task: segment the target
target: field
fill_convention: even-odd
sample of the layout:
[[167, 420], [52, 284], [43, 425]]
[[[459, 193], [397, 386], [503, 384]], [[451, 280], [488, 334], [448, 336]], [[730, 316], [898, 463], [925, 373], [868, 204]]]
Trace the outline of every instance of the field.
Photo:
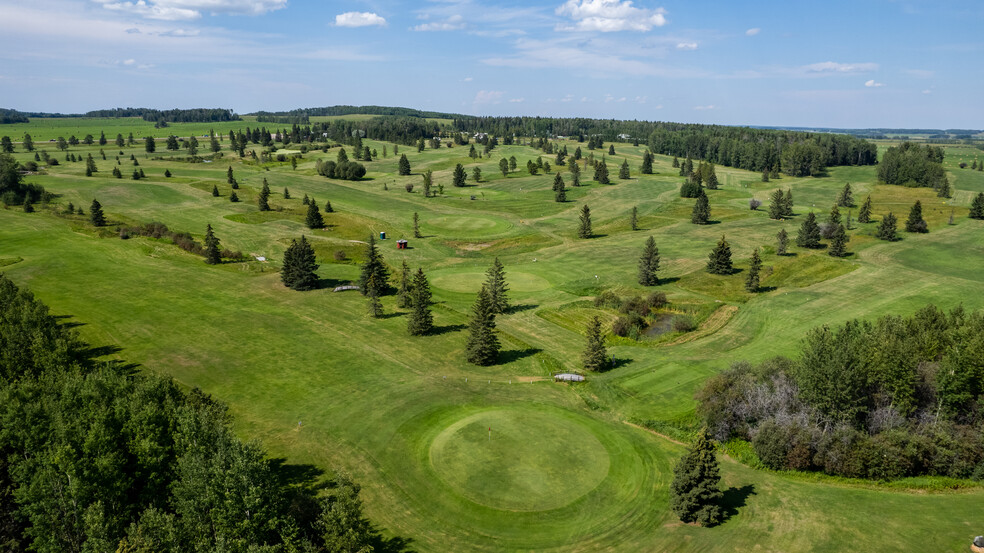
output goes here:
[[[412, 176], [397, 176], [397, 156], [369, 162], [365, 181], [326, 180], [313, 171], [317, 158], [335, 159], [337, 149], [305, 155], [294, 171], [287, 163], [246, 164], [225, 149], [225, 159], [201, 165], [149, 159], [140, 144], [119, 156], [124, 177], [133, 172], [131, 153], [149, 178], [138, 181], [112, 178], [116, 147], [73, 147], [69, 154], [93, 153], [100, 172], [86, 179], [83, 162], [71, 163], [47, 141], [50, 135], [155, 132], [149, 122], [126, 120], [75, 120], [75, 131], [53, 119], [0, 127], [16, 141], [26, 129], [61, 165], [27, 179], [59, 195], [49, 207], [27, 215], [18, 206], [0, 211], [0, 270], [48, 303], [55, 313], [83, 323], [77, 330], [92, 344], [120, 346], [117, 356], [212, 394], [231, 406], [240, 432], [289, 462], [345, 471], [362, 484], [367, 513], [385, 535], [405, 538], [413, 551], [965, 551], [970, 538], [984, 532], [980, 515], [984, 489], [963, 482], [959, 491], [940, 492], [922, 480], [880, 484], [764, 471], [721, 457], [730, 518], [712, 530], [680, 524], [667, 507], [672, 469], [695, 422], [693, 392], [706, 378], [738, 360], [794, 354], [804, 333], [815, 325], [912, 312], [926, 304], [984, 309], [984, 222], [966, 218], [971, 197], [984, 190], [984, 173], [956, 168], [978, 151], [953, 147], [946, 163], [956, 195], [941, 200], [930, 190], [877, 185], [874, 168], [832, 168], [827, 177], [760, 182], [759, 175], [718, 166], [722, 190], [709, 191], [713, 225], [690, 225], [691, 200], [678, 197], [680, 180], [668, 157], [657, 156], [654, 176], [638, 174], [644, 148], [616, 142], [609, 187], [582, 177], [586, 186], [568, 189], [568, 203], [553, 202], [552, 175], [500, 174], [498, 159], [515, 155], [521, 169], [539, 153], [525, 146], [498, 146], [487, 159], [472, 160], [464, 147], [422, 151], [400, 145], [412, 164]], [[636, 284], [636, 261], [648, 236], [654, 236], [662, 257], [661, 281], [673, 309], [693, 314], [698, 330], [645, 341], [612, 340], [617, 368], [579, 385], [553, 384], [551, 372], [579, 369], [585, 322], [596, 313], [611, 321], [615, 312], [594, 307], [590, 299], [607, 288], [624, 295], [649, 292]], [[793, 247], [791, 256], [775, 256], [775, 235], [783, 225], [792, 236], [810, 209], [823, 218], [846, 181], [859, 201], [871, 194], [876, 219], [891, 210], [903, 221], [912, 202], [921, 199], [931, 232], [888, 244], [873, 238], [875, 224], [856, 225], [844, 260]], [[393, 296], [383, 297], [384, 319], [371, 319], [360, 294], [330, 290], [357, 278], [363, 240], [385, 230], [381, 248], [389, 267], [422, 267], [433, 285], [436, 332], [411, 338]], [[485, 369], [464, 363], [465, 326], [477, 291], [494, 256], [505, 265], [514, 310], [496, 319], [503, 348], [499, 364]], [[225, 247], [268, 259], [211, 266], [170, 244], [147, 238], [120, 239], [112, 230], [116, 224], [158, 221], [201, 238], [210, 223]], [[286, 245], [304, 234], [319, 254], [321, 288], [297, 293], [282, 287], [277, 269]], [[767, 291], [754, 295], [743, 291], [744, 273], [720, 278], [702, 270], [708, 254], [721, 235], [728, 236], [738, 268], [746, 268], [753, 248], [762, 248]], [[778, 186], [794, 190], [796, 217], [783, 223], [767, 218], [768, 194]], [[102, 202], [111, 226], [101, 235], [82, 217], [61, 214], [68, 201], [87, 210], [93, 197]], [[305, 228], [301, 197], [333, 203], [325, 231]], [[592, 209], [595, 238], [576, 239], [577, 213], [584, 203]], [[272, 212], [259, 213], [254, 199], [265, 177], [273, 191]], [[420, 173], [431, 168], [444, 196], [423, 198]], [[466, 188], [451, 187], [451, 170], [461, 162], [470, 176]], [[241, 203], [230, 203], [225, 171], [235, 170]], [[633, 169], [629, 181], [614, 178], [623, 157]], [[638, 206], [641, 231], [629, 230], [629, 212]], [[420, 215], [422, 239], [413, 238], [412, 213]], [[753, 196], [765, 204], [758, 212], [747, 207]], [[471, 169], [482, 168], [482, 182], [472, 183]], [[396, 250], [397, 238], [409, 239], [410, 249]], [[637, 426], [644, 420], [670, 438]], [[218, 132], [246, 124], [214, 125]], [[33, 159], [18, 146], [15, 158]], [[382, 153], [384, 143], [365, 141]]]

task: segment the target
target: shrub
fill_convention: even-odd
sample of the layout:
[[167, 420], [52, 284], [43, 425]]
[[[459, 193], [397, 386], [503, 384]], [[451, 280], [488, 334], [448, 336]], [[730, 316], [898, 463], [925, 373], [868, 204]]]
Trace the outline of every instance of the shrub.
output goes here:
[[761, 201], [754, 198], [753, 198], [749, 200], [749, 206], [751, 210], [756, 210], [762, 205]]
[[646, 299], [646, 302], [650, 309], [658, 309], [664, 307], [669, 304], [665, 293], [661, 292], [655, 292], [648, 295]]
[[333, 257], [335, 261], [342, 262], [348, 260], [347, 255], [344, 250], [335, 250], [333, 254]]
[[760, 425], [752, 442], [753, 448], [764, 465], [772, 470], [782, 470], [786, 468], [786, 463], [789, 452], [789, 446], [786, 430], [774, 421], [770, 420]]
[[674, 318], [673, 325], [674, 330], [681, 332], [687, 332], [692, 331], [697, 327], [692, 319], [692, 318], [686, 315], [679, 315]]
[[615, 293], [610, 290], [605, 290], [600, 295], [595, 297], [594, 304], [597, 307], [605, 307], [617, 309], [621, 306], [621, 300]]

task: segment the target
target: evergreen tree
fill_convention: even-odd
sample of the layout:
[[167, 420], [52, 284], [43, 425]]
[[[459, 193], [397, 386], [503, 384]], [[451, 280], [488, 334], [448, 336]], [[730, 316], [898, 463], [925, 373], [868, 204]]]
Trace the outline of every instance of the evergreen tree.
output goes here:
[[566, 202], [566, 186], [562, 177], [560, 173], [555, 175], [553, 189], [555, 193], [555, 202], [561, 203]]
[[639, 262], [638, 269], [638, 281], [641, 286], [655, 286], [659, 284], [659, 280], [656, 273], [659, 269], [660, 260], [660, 256], [653, 236], [649, 236], [645, 244], [644, 250]]
[[516, 156], [510, 156], [509, 161], [509, 167], [510, 171], [515, 171], [517, 168], [517, 161], [515, 157]]
[[217, 185], [213, 185], [212, 195], [213, 197], [217, 197], [220, 195], [218, 190]]
[[12, 142], [9, 136], [3, 136], [0, 140], [0, 152], [5, 153], [14, 153], [14, 147]]
[[90, 174], [98, 171], [95, 161], [90, 153], [87, 157], [86, 162], [87, 177], [92, 175]]
[[121, 179], [122, 177], [122, 173], [119, 168], [120, 167], [114, 167], [112, 171], [112, 175], [116, 178]]
[[758, 248], [755, 248], [752, 255], [748, 272], [746, 278], [745, 287], [747, 291], [753, 293], [758, 291], [760, 284], [760, 274], [762, 266], [762, 262]]
[[425, 198], [431, 196], [431, 189], [433, 180], [432, 177], [432, 171], [427, 169], [422, 175], [424, 195]]
[[787, 191], [783, 199], [783, 217], [791, 217], [794, 215], [793, 210], [793, 198], [791, 188], [787, 190]]
[[796, 241], [797, 246], [805, 248], [816, 248], [820, 247], [821, 232], [819, 226], [816, 221], [815, 213], [810, 212], [802, 224], [799, 230]]
[[630, 173], [629, 166], [627, 160], [623, 160], [623, 164], [621, 164], [619, 172], [619, 179], [625, 180], [630, 178]]
[[227, 172], [227, 184], [232, 184], [236, 183], [236, 179], [235, 179], [233, 170], [231, 166], [229, 166]]
[[466, 357], [468, 362], [482, 366], [487, 366], [495, 363], [498, 357], [500, 345], [495, 333], [495, 314], [487, 285], [482, 285], [473, 308], [473, 315], [469, 325], [469, 334], [466, 344]]
[[413, 212], [413, 234], [414, 238], [423, 238], [420, 232], [419, 223], [419, 216], [417, 212]]
[[388, 281], [388, 270], [378, 249], [374, 235], [370, 235], [369, 240], [365, 247], [364, 262], [362, 266], [359, 281], [359, 287], [365, 296], [370, 276], [375, 276], [375, 281], [380, 286], [385, 286]]
[[230, 194], [229, 198], [231, 203], [238, 203], [239, 199], [237, 193], [233, 190]]
[[99, 227], [103, 226], [107, 223], [100, 203], [95, 199], [91, 202], [89, 218], [90, 216], [90, 221], [94, 226]]
[[835, 257], [843, 257], [847, 254], [846, 245], [849, 239], [844, 226], [838, 224], [831, 238], [831, 243], [828, 249], [828, 255]]
[[22, 145], [26, 151], [30, 152], [35, 150], [33, 141], [30, 134], [25, 133], [24, 137], [22, 141]]
[[866, 198], [859, 212], [857, 221], [862, 224], [871, 222], [872, 204], [870, 195], [866, 197]]
[[594, 180], [601, 184], [610, 184], [609, 176], [608, 172], [607, 165], [604, 160], [595, 165], [595, 169]]
[[761, 175], [761, 182], [770, 182], [769, 173], [767, 169], [763, 169]]
[[782, 219], [785, 212], [784, 195], [782, 189], [777, 189], [770, 195], [769, 217], [774, 220], [778, 220]]
[[698, 224], [703, 225], [708, 223], [710, 218], [710, 211], [709, 200], [706, 194], [702, 190], [699, 196], [698, 196], [693, 209], [691, 221], [694, 224]]
[[205, 263], [214, 265], [221, 263], [221, 256], [219, 247], [220, 243], [219, 239], [216, 237], [210, 224], [208, 224], [207, 227], [204, 241], [205, 247]]
[[579, 218], [578, 237], [584, 239], [590, 238], [592, 236], [591, 217], [589, 206], [583, 205]]
[[65, 210], [65, 213], [70, 215], [75, 213], [75, 209], [73, 202], [69, 202]]
[[569, 166], [570, 172], [571, 172], [572, 184], [573, 187], [580, 187], [580, 166], [575, 162]]
[[697, 523], [703, 526], [712, 526], [721, 522], [722, 516], [721, 502], [723, 495], [720, 489], [720, 472], [713, 445], [706, 428], [701, 429], [687, 453], [674, 468], [674, 476], [670, 488], [670, 505], [675, 514], [685, 523]]
[[906, 232], [915, 233], [928, 233], [928, 227], [926, 221], [923, 219], [922, 214], [921, 202], [917, 200], [910, 210], [910, 211], [905, 228]]
[[402, 309], [410, 307], [412, 304], [411, 291], [412, 293], [412, 274], [406, 260], [402, 261], [400, 276], [397, 294], [397, 307]]
[[883, 217], [876, 231], [876, 238], [888, 241], [895, 241], [899, 239], [897, 235], [897, 220], [893, 213], [889, 212], [885, 217]]
[[424, 335], [430, 332], [433, 327], [433, 316], [430, 309], [430, 305], [431, 293], [428, 281], [421, 268], [419, 269], [413, 279], [410, 295], [410, 299], [411, 311], [408, 318], [408, 334], [416, 336]]
[[833, 225], [840, 225], [842, 221], [839, 209], [836, 203], [832, 208], [829, 214], [827, 222]]
[[707, 189], [717, 190], [719, 186], [719, 182], [716, 175], [715, 167], [713, 163], [705, 165], [700, 174], [706, 184]]
[[316, 229], [325, 228], [324, 220], [315, 201], [310, 201], [308, 205], [305, 221], [306, 226], [311, 229]]
[[164, 173], [164, 177], [166, 178], [170, 178], [172, 177], [172, 173], [168, 170], [170, 169], [166, 169]]
[[787, 254], [788, 246], [788, 234], [784, 227], [779, 232], [776, 237], [777, 239], [777, 246], [776, 251], [777, 255], [783, 256]]
[[285, 187], [283, 191], [283, 199], [287, 200], [292, 198], [291, 197], [289, 191], [287, 187]]
[[310, 200], [307, 195], [308, 194], [305, 194], [302, 200], [302, 205], [306, 205], [305, 206], [310, 204]]
[[731, 256], [731, 252], [729, 244], [727, 243], [724, 234], [722, 237], [709, 255], [709, 260], [706, 266], [706, 270], [711, 274], [726, 275], [730, 275], [734, 272]]
[[101, 131], [100, 137], [99, 140], [99, 145], [103, 146], [107, 144], [107, 140], [105, 136], [105, 133]]
[[270, 209], [268, 201], [270, 194], [270, 188], [265, 177], [263, 180], [263, 185], [260, 192], [258, 196], [258, 205], [259, 211], [269, 211]]
[[156, 146], [155, 139], [149, 136], [145, 138], [145, 151], [148, 153], [154, 153], [156, 150]]
[[838, 196], [837, 201], [837, 205], [841, 207], [850, 207], [854, 206], [852, 189], [850, 183], [846, 183], [844, 187]]
[[652, 153], [648, 149], [644, 153], [640, 172], [643, 174], [653, 174], [653, 157]]
[[586, 347], [582, 354], [582, 361], [584, 369], [590, 371], [604, 371], [611, 368], [611, 361], [605, 345], [605, 337], [602, 333], [601, 328], [601, 321], [596, 315], [588, 324], [586, 331]]
[[509, 164], [507, 158], [501, 158], [498, 165], [503, 177], [507, 177], [509, 170]]
[[952, 195], [952, 189], [948, 181], [948, 179], [944, 178], [937, 188], [937, 197], [946, 198], [950, 198]]
[[615, 152], [614, 146], [612, 143], [609, 148], [608, 154], [612, 156], [616, 155]]
[[402, 154], [400, 159], [398, 163], [398, 169], [399, 175], [405, 176], [411, 174], [411, 169], [409, 161], [406, 156], [406, 154]]
[[492, 265], [487, 271], [487, 279], [485, 285], [488, 289], [493, 314], [502, 314], [508, 311], [509, 307], [507, 294], [509, 289], [505, 279], [504, 267], [497, 256]]
[[23, 211], [26, 213], [33, 213], [35, 210], [32, 204], [30, 194], [25, 197], [23, 204]]
[[461, 164], [456, 164], [453, 173], [453, 186], [458, 187], [464, 187], [467, 176]]
[[678, 158], [675, 154], [672, 163], [672, 167], [674, 168], [678, 168], [680, 167], [680, 163]]
[[368, 314], [374, 318], [379, 318], [383, 315], [382, 305], [379, 299], [379, 288], [374, 275], [370, 275], [367, 285], [367, 291], [366, 296], [368, 300]]
[[973, 198], [970, 210], [969, 217], [975, 219], [984, 219], [984, 192], [982, 192]]
[[636, 206], [634, 206], [631, 211], [630, 218], [630, 226], [631, 230], [635, 231], [639, 230], [638, 227], [638, 211]]
[[316, 262], [314, 250], [306, 240], [306, 237], [302, 235], [300, 242], [293, 239], [284, 254], [283, 265], [281, 272], [281, 279], [285, 286], [297, 291], [304, 291], [314, 289], [319, 281], [316, 272], [319, 266]]
[[481, 180], [481, 169], [478, 167], [474, 167], [473, 170], [473, 179], [475, 183], [479, 183]]

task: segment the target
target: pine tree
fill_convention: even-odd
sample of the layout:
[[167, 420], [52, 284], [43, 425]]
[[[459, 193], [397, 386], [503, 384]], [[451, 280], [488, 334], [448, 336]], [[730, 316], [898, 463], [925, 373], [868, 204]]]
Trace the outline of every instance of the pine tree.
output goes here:
[[694, 205], [692, 212], [691, 223], [696, 224], [703, 225], [708, 223], [710, 218], [710, 211], [709, 200], [706, 194], [702, 190]]
[[166, 169], [164, 173], [165, 178], [170, 178], [172, 177], [172, 173], [168, 170], [170, 169]]
[[411, 169], [409, 161], [406, 156], [406, 154], [402, 154], [400, 159], [398, 163], [398, 169], [399, 175], [405, 176], [411, 174]]
[[289, 191], [287, 187], [285, 187], [283, 191], [283, 199], [287, 200], [292, 198], [291, 197]]
[[306, 193], [302, 200], [302, 205], [306, 205], [305, 206], [310, 204], [310, 200]]
[[99, 141], [99, 145], [103, 146], [107, 144], [107, 140], [104, 132], [102, 130], [100, 136]]
[[578, 237], [584, 239], [590, 238], [592, 236], [591, 217], [589, 206], [583, 205], [579, 218]]
[[263, 180], [263, 185], [260, 192], [258, 196], [258, 205], [259, 211], [269, 211], [270, 209], [268, 201], [270, 194], [270, 188], [265, 177]]
[[90, 216], [90, 221], [94, 226], [99, 227], [104, 226], [106, 223], [105, 217], [100, 203], [95, 199], [91, 202], [89, 218]]
[[631, 230], [635, 231], [639, 230], [638, 225], [638, 210], [635, 205], [632, 209], [630, 216], [630, 226]]
[[672, 167], [674, 168], [678, 168], [680, 167], [680, 163], [678, 158], [675, 154], [672, 163]]
[[112, 171], [112, 175], [116, 178], [121, 179], [122, 177], [122, 173], [119, 168], [120, 167], [114, 167]]
[[782, 202], [783, 209], [782, 213], [783, 217], [791, 217], [794, 215], [793, 210], [793, 198], [792, 194], [791, 189], [788, 189], [783, 199], [783, 204]]
[[580, 172], [581, 174], [580, 166], [575, 162], [569, 166], [570, 172], [571, 172], [572, 184], [573, 187], [580, 187]]
[[821, 232], [819, 226], [816, 221], [815, 213], [810, 212], [802, 224], [799, 230], [796, 241], [797, 246], [805, 248], [816, 248], [820, 247]]
[[359, 285], [363, 295], [365, 295], [370, 276], [375, 276], [377, 283], [381, 286], [385, 286], [388, 281], [388, 271], [378, 250], [374, 234], [370, 235], [369, 240], [365, 247], [364, 262], [362, 266], [359, 281]]
[[602, 161], [596, 165], [595, 168], [594, 180], [601, 184], [610, 184], [609, 176], [608, 172], [607, 165], [604, 161]]
[[71, 202], [69, 202], [65, 210], [65, 213], [70, 215], [75, 213], [75, 205]]
[[687, 453], [674, 468], [674, 476], [670, 488], [670, 505], [675, 514], [685, 523], [697, 523], [703, 526], [712, 526], [721, 522], [722, 516], [721, 502], [723, 495], [720, 489], [720, 470], [709, 435], [706, 428], [701, 429]]
[[897, 231], [897, 220], [893, 213], [889, 212], [886, 216], [882, 218], [875, 235], [879, 239], [889, 241], [894, 241], [898, 240]]
[[218, 185], [213, 185], [212, 196], [215, 197], [219, 197], [220, 194], [218, 189], [217, 186]]
[[783, 256], [787, 254], [788, 246], [788, 234], [784, 228], [779, 231], [777, 235], [777, 247], [776, 251], [777, 255]]
[[838, 224], [831, 238], [831, 243], [828, 249], [828, 255], [835, 257], [843, 257], [847, 254], [846, 245], [849, 239], [844, 226]]
[[945, 177], [942, 182], [937, 189], [937, 197], [946, 198], [950, 198], [952, 195], [952, 189], [948, 181]]
[[850, 207], [854, 206], [852, 189], [850, 183], [846, 183], [844, 188], [840, 193], [837, 199], [837, 205], [841, 207]]
[[731, 252], [730, 247], [726, 240], [724, 234], [723, 236], [709, 255], [709, 260], [706, 266], [706, 270], [711, 274], [726, 275], [730, 275], [734, 272], [731, 256]]
[[235, 203], [239, 202], [239, 199], [237, 193], [233, 190], [230, 194], [229, 198], [231, 203]]
[[866, 198], [859, 212], [857, 221], [863, 224], [871, 222], [872, 204], [870, 195], [866, 197]]
[[582, 361], [584, 369], [590, 371], [604, 371], [611, 368], [611, 361], [605, 345], [605, 337], [602, 333], [601, 328], [601, 321], [596, 315], [588, 324], [586, 331], [586, 347], [582, 354]]
[[652, 153], [648, 149], [644, 153], [641, 167], [640, 172], [643, 174], [653, 174], [653, 161], [654, 161]]
[[761, 174], [761, 182], [770, 182], [769, 174], [767, 169], [763, 169], [762, 173]]
[[227, 172], [227, 184], [232, 184], [236, 183], [236, 179], [235, 179], [233, 170], [231, 166], [229, 166]]
[[638, 281], [641, 286], [655, 286], [659, 284], [657, 273], [659, 269], [660, 260], [660, 256], [653, 236], [649, 236], [645, 244], [644, 249], [638, 265]]
[[415, 336], [424, 335], [431, 331], [433, 327], [433, 318], [430, 308], [431, 293], [428, 281], [421, 268], [419, 269], [413, 279], [410, 295], [411, 312], [408, 318], [408, 333]]
[[609, 148], [608, 155], [612, 155], [612, 156], [616, 155], [615, 152], [614, 146], [612, 143]]
[[969, 217], [975, 219], [984, 219], [984, 192], [982, 192], [973, 198], [970, 210]]
[[87, 157], [86, 164], [87, 176], [91, 176], [91, 173], [94, 173], [98, 171], [95, 161], [90, 153]]
[[561, 203], [566, 202], [566, 186], [563, 179], [559, 172], [555, 177], [553, 188], [555, 195], [555, 202]]
[[309, 202], [305, 222], [306, 226], [311, 229], [319, 229], [325, 227], [324, 220], [316, 203], [314, 200]]
[[474, 167], [473, 170], [473, 180], [477, 183], [481, 182], [481, 168], [479, 167]]
[[923, 219], [922, 214], [921, 202], [917, 200], [910, 210], [910, 211], [905, 228], [906, 232], [915, 233], [928, 233], [928, 227], [926, 221]]
[[778, 220], [782, 219], [785, 212], [784, 203], [784, 196], [781, 189], [777, 189], [770, 195], [769, 217], [774, 220]]
[[759, 291], [760, 281], [760, 274], [762, 266], [762, 262], [758, 248], [754, 248], [748, 273], [746, 279], [745, 286], [747, 291], [753, 293]]
[[411, 296], [412, 288], [412, 274], [406, 260], [402, 261], [400, 276], [397, 294], [397, 306], [402, 309], [412, 306], [412, 300]]
[[379, 299], [379, 288], [374, 275], [371, 275], [367, 284], [367, 291], [366, 296], [368, 300], [367, 310], [369, 315], [374, 318], [378, 318], [382, 316], [383, 312], [382, 305]]
[[505, 279], [504, 267], [497, 256], [487, 271], [487, 279], [484, 285], [487, 287], [492, 307], [491, 308], [494, 314], [501, 314], [506, 313], [510, 308], [507, 295], [509, 289]]
[[219, 250], [220, 241], [214, 234], [213, 229], [209, 223], [207, 226], [204, 242], [205, 246], [205, 262], [212, 265], [219, 264], [221, 261], [220, 248]]
[[839, 225], [842, 221], [839, 209], [836, 203], [832, 208], [829, 214], [827, 222], [833, 225]]
[[316, 272], [319, 266], [316, 262], [314, 250], [306, 240], [306, 237], [302, 235], [300, 242], [293, 239], [284, 254], [283, 265], [281, 272], [281, 279], [285, 286], [297, 291], [304, 291], [314, 289], [319, 281]]
[[487, 366], [496, 362], [500, 348], [500, 344], [495, 334], [495, 314], [487, 285], [482, 285], [473, 308], [473, 315], [469, 325], [469, 334], [466, 344], [466, 357], [468, 362], [482, 366]]
[[625, 180], [630, 178], [630, 171], [629, 166], [627, 160], [623, 160], [623, 164], [621, 164], [619, 172], [619, 179]]
[[325, 213], [334, 213], [334, 210], [330, 202], [330, 200], [325, 200], [325, 203], [323, 211]]
[[719, 186], [719, 182], [716, 175], [715, 167], [713, 163], [706, 164], [701, 172], [701, 176], [706, 184], [707, 189], [717, 190]]

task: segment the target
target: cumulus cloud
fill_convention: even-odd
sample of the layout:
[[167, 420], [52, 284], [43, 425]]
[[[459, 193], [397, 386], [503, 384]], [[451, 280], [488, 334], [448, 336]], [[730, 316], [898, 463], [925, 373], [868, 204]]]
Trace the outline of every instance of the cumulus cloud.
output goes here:
[[375, 13], [369, 12], [346, 12], [335, 16], [335, 25], [341, 27], [355, 27], [378, 26], [385, 26], [387, 23], [385, 19]]
[[868, 72], [877, 70], [879, 66], [875, 63], [840, 63], [829, 61], [807, 65], [801, 68], [808, 74], [854, 74]]
[[283, 8], [287, 5], [287, 0], [139, 0], [135, 2], [129, 1], [93, 0], [107, 9], [129, 13], [150, 19], [167, 20], [187, 20], [200, 18], [203, 12], [215, 14], [227, 14], [258, 15]]
[[885, 85], [883, 83], [877, 82], [873, 79], [866, 81], [864, 84], [865, 87], [881, 87]]
[[479, 104], [500, 103], [505, 92], [499, 91], [491, 91], [481, 90], [476, 95], [472, 103]]
[[746, 36], [754, 36], [760, 33], [761, 29], [756, 27], [757, 28], [751, 28], [745, 31]]
[[695, 50], [698, 48], [698, 44], [695, 42], [681, 42], [676, 45], [676, 49], [683, 50]]
[[422, 31], [426, 32], [431, 31], [450, 31], [463, 29], [465, 24], [462, 16], [457, 14], [451, 16], [444, 20], [425, 23], [412, 27], [411, 30], [416, 31]]
[[655, 27], [660, 27], [666, 24], [665, 12], [663, 8], [651, 9], [635, 8], [631, 0], [568, 0], [554, 11], [557, 15], [568, 16], [573, 20], [573, 25], [558, 25], [556, 30], [593, 31], [607, 32], [620, 31], [648, 31]]

